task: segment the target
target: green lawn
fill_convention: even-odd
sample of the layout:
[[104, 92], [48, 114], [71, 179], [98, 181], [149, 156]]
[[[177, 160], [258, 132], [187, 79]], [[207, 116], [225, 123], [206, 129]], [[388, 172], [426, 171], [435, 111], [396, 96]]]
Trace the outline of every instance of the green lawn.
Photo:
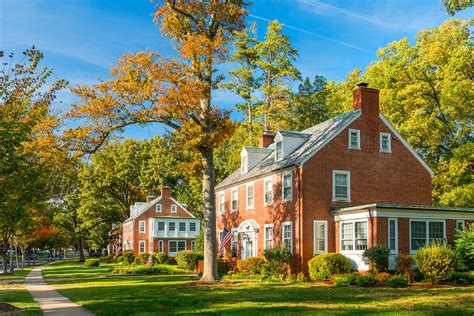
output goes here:
[[[8, 303], [23, 310], [19, 313], [14, 313], [14, 315], [42, 315], [39, 306], [33, 299], [26, 289], [24, 285], [17, 284], [15, 285], [8, 285], [0, 287], [0, 302]], [[0, 315], [3, 315], [1, 311], [0, 309]]]
[[24, 279], [29, 272], [30, 272], [32, 268], [30, 267], [26, 268], [20, 269], [17, 270], [14, 270], [14, 274], [8, 274], [6, 275], [0, 274], [0, 281], [4, 280], [19, 279]]

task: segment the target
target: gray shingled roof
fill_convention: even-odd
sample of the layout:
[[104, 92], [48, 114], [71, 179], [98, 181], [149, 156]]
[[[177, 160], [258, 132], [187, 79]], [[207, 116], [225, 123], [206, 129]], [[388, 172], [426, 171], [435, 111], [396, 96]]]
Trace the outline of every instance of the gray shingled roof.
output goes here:
[[361, 110], [352, 110], [300, 132], [292, 132], [284, 131], [288, 136], [293, 135], [304, 136], [308, 138], [304, 143], [290, 154], [280, 161], [275, 162], [273, 153], [275, 145], [274, 143], [266, 148], [273, 150], [262, 161], [245, 174], [241, 174], [240, 169], [238, 169], [221, 182], [215, 189], [218, 189], [251, 179], [251, 178], [263, 176], [268, 173], [283, 169], [305, 161], [311, 157], [315, 153], [324, 146], [326, 141], [336, 134], [354, 119], [360, 116]]

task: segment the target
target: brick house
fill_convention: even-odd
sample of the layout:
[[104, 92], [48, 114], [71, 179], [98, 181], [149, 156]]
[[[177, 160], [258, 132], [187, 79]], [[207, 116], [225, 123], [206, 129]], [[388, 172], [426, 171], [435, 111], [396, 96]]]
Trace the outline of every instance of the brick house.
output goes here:
[[138, 202], [130, 207], [130, 216], [122, 225], [122, 250], [133, 250], [135, 255], [145, 252], [162, 252], [174, 257], [177, 251], [194, 249], [195, 245], [195, 239], [199, 235], [200, 227], [200, 220], [186, 210], [186, 208], [172, 197], [170, 188], [163, 186], [161, 196], [157, 197], [151, 196], [147, 197], [147, 202]]
[[252, 256], [261, 256], [264, 249], [279, 245], [287, 246], [293, 253], [292, 272], [307, 271], [307, 263], [314, 255], [329, 252], [340, 252], [351, 259], [354, 269], [364, 270], [368, 268], [361, 259], [362, 251], [377, 244], [386, 244], [391, 250], [390, 265], [393, 269], [397, 253], [413, 253], [421, 246], [433, 240], [452, 240], [456, 227], [463, 228], [466, 224], [474, 221], [474, 209], [439, 207], [432, 206], [432, 182], [433, 172], [379, 111], [379, 91], [361, 83], [354, 90], [353, 110], [303, 131], [278, 131], [275, 136], [266, 134], [261, 137], [259, 147], [244, 147], [241, 153], [241, 168], [233, 173], [216, 187], [216, 197], [218, 241], [222, 239], [223, 227], [232, 232], [233, 237], [226, 249], [226, 256], [234, 256], [240, 259]]

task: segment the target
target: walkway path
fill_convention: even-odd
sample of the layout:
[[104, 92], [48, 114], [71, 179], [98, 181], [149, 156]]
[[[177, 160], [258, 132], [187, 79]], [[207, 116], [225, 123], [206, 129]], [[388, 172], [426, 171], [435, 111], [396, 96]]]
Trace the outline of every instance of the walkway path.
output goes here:
[[25, 281], [27, 289], [33, 297], [35, 301], [39, 304], [40, 308], [45, 315], [51, 315], [85, 316], [94, 315], [79, 305], [73, 302], [56, 291], [49, 285], [43, 281], [42, 272], [42, 267], [36, 267], [27, 275]]

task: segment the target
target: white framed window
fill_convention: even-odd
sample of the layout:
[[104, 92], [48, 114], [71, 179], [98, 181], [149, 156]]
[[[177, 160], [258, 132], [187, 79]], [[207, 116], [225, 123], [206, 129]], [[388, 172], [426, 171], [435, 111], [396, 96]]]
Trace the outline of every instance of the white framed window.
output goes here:
[[326, 253], [327, 251], [327, 246], [328, 242], [327, 238], [328, 234], [328, 222], [326, 221], [315, 220], [314, 223], [314, 254]]
[[156, 212], [162, 212], [162, 205], [160, 204], [156, 204], [155, 209], [156, 207]]
[[272, 204], [273, 202], [273, 180], [271, 177], [269, 178], [264, 179], [264, 206], [267, 206]]
[[389, 153], [391, 152], [391, 134], [389, 133], [380, 132], [380, 152], [384, 152]]
[[172, 204], [171, 207], [171, 213], [176, 213], [177, 211], [177, 205], [176, 204]]
[[361, 148], [360, 143], [360, 130], [356, 129], [349, 129], [348, 146], [349, 149], [357, 149], [359, 150]]
[[246, 208], [249, 209], [253, 209], [254, 207], [254, 184], [253, 182], [251, 183], [246, 185]]
[[341, 246], [340, 244], [341, 251], [362, 251], [367, 249], [368, 245], [368, 227], [367, 220], [360, 221], [346, 221], [340, 222], [340, 226], [341, 230], [340, 234]]
[[224, 192], [220, 192], [218, 196], [218, 205], [219, 213], [222, 214], [224, 213], [225, 209], [225, 194]]
[[163, 240], [158, 240], [158, 251], [159, 253], [163, 253], [164, 251], [164, 247]]
[[426, 220], [410, 219], [410, 251], [415, 252], [422, 247], [428, 245], [433, 242], [444, 243], [446, 239], [445, 220]]
[[264, 227], [264, 249], [266, 249], [273, 248], [274, 244], [273, 243], [274, 238], [273, 237], [273, 224], [265, 224]]
[[350, 201], [350, 172], [348, 171], [333, 170], [333, 201]]
[[242, 174], [246, 173], [248, 169], [247, 170], [248, 166], [247, 163], [248, 159], [247, 161], [247, 156], [241, 156], [241, 172]]
[[238, 210], [238, 190], [239, 189], [235, 188], [231, 190], [231, 211], [235, 212], [236, 211]]
[[389, 218], [388, 221], [388, 246], [389, 250], [393, 253], [398, 253], [398, 222], [396, 218]]
[[282, 178], [282, 193], [283, 201], [286, 202], [290, 202], [292, 199], [292, 172], [290, 171], [288, 172], [283, 173]]
[[145, 252], [145, 248], [146, 244], [145, 240], [139, 240], [139, 253], [143, 253]]
[[158, 222], [158, 231], [165, 231], [165, 222]]
[[191, 240], [191, 250], [195, 251], [194, 250], [196, 249], [195, 244], [195, 240]]
[[238, 229], [236, 228], [232, 228], [231, 233], [232, 233], [231, 246], [231, 250], [236, 252], [235, 253], [237, 254], [238, 250]]
[[189, 231], [191, 232], [195, 232], [196, 230], [196, 223], [192, 222], [190, 223], [189, 224]]
[[139, 233], [144, 233], [146, 232], [146, 228], [145, 221], [139, 221]]
[[168, 231], [175, 231], [176, 229], [176, 223], [174, 222], [169, 222], [168, 225]]
[[179, 225], [179, 231], [181, 232], [185, 232], [186, 230], [186, 223], [184, 222], [180, 222]]
[[462, 231], [465, 229], [465, 221], [463, 220], [456, 220], [456, 229]]
[[168, 255], [173, 256], [175, 256], [178, 251], [181, 251], [186, 250], [186, 241], [182, 240], [170, 240], [168, 246]]
[[150, 241], [149, 243], [149, 247], [148, 251], [149, 253], [153, 253], [153, 241]]
[[283, 150], [282, 141], [280, 140], [281, 141], [277, 141], [275, 147], [276, 145], [275, 154], [275, 161], [279, 161], [282, 160], [283, 156]]
[[293, 252], [293, 235], [292, 222], [290, 221], [286, 222], [283, 222], [282, 225], [282, 246], [288, 248], [292, 254]]

